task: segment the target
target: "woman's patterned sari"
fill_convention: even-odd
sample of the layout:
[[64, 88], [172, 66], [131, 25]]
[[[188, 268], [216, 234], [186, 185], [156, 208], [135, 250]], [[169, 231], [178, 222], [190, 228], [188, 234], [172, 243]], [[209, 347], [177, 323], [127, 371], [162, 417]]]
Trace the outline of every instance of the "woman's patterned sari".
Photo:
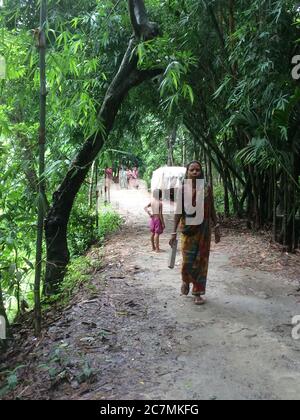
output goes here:
[[186, 285], [193, 284], [193, 295], [197, 296], [204, 295], [206, 291], [206, 287], [209, 261], [211, 241], [211, 212], [212, 196], [211, 187], [207, 184], [205, 185], [204, 212], [204, 220], [202, 224], [198, 225], [186, 225], [186, 217], [184, 214], [181, 219], [182, 243], [183, 264], [182, 267], [182, 280]]

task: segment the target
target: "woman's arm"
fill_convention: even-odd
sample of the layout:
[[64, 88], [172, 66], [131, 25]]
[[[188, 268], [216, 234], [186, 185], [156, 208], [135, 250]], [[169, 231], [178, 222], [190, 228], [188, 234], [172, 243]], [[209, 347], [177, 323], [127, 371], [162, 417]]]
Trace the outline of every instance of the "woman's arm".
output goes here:
[[160, 205], [160, 211], [159, 216], [160, 214], [160, 220], [163, 227], [164, 229], [165, 227], [165, 223], [163, 213], [163, 207], [164, 206]]
[[182, 215], [180, 214], [175, 214], [174, 221], [174, 227], [173, 234], [176, 234], [177, 232], [178, 226], [180, 222]]
[[176, 242], [177, 236], [177, 232], [178, 226], [180, 222], [182, 215], [180, 214], [175, 214], [174, 221], [174, 227], [173, 232], [171, 236], [171, 238], [169, 242], [170, 246], [173, 247], [175, 240]]
[[173, 246], [177, 238], [177, 230], [180, 222], [183, 215], [183, 206], [184, 208], [183, 201], [183, 187], [177, 191], [175, 203], [175, 212], [173, 230], [170, 242], [169, 243], [171, 247]]

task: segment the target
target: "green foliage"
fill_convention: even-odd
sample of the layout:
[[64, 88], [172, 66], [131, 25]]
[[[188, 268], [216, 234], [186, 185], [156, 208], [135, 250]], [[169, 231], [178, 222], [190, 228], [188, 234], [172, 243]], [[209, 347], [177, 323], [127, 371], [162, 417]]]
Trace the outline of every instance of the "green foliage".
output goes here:
[[86, 361], [84, 357], [78, 357], [75, 362], [71, 360], [68, 352], [68, 344], [63, 342], [59, 345], [53, 349], [46, 361], [46, 362], [39, 365], [39, 368], [47, 373], [52, 384], [62, 383], [60, 382], [68, 381], [70, 377], [74, 377], [74, 367], [76, 370], [75, 379], [79, 384], [92, 381], [97, 372], [90, 366], [89, 362]]
[[83, 206], [78, 205], [74, 210], [71, 217], [69, 225], [70, 230], [69, 241], [68, 240], [71, 255], [74, 257], [82, 255], [97, 239], [97, 235], [95, 227], [95, 217], [94, 212]]
[[[12, 319], [16, 314], [19, 303], [23, 297], [32, 305], [36, 231], [37, 177], [37, 163], [39, 107], [38, 103], [39, 83], [38, 50], [31, 30], [37, 27], [39, 13], [37, 4], [33, 2], [8, 0], [1, 9], [0, 24], [0, 55], [5, 57], [7, 65], [6, 79], [0, 81], [0, 261], [1, 283], [5, 304]], [[108, 79], [114, 71], [116, 56], [112, 48], [116, 43], [95, 43], [92, 39], [99, 39], [99, 34], [105, 28], [109, 29], [108, 34], [114, 33], [119, 22], [112, 24], [107, 21], [107, 13], [118, 12], [111, 1], [101, 2], [86, 1], [82, 2], [73, 2], [71, 12], [67, 1], [48, 1], [47, 53], [47, 135], [46, 166], [47, 198], [51, 203], [52, 193], [60, 182], [80, 144], [92, 133], [104, 129], [96, 116], [107, 87]], [[86, 202], [88, 188], [84, 187], [78, 198], [76, 207], [71, 217], [69, 239], [71, 256], [75, 257], [85, 252], [91, 244], [99, 239], [96, 229], [95, 212], [90, 211]], [[126, 7], [120, 6], [120, 10], [126, 11]]]
[[50, 297], [46, 298], [44, 301], [43, 310], [47, 312], [49, 305], [53, 305], [55, 303], [61, 307], [68, 305], [72, 297], [83, 287], [85, 290], [92, 289], [91, 277], [90, 273], [101, 266], [101, 260], [97, 262], [92, 262], [88, 256], [82, 256], [73, 258], [67, 269], [67, 273], [61, 286], [61, 289], [59, 293]]
[[11, 371], [7, 371], [1, 372], [1, 375], [5, 375], [6, 379], [6, 383], [0, 390], [0, 398], [4, 397], [6, 394], [14, 390], [17, 386], [19, 382], [18, 374], [18, 370], [22, 369], [26, 366], [22, 365], [19, 365]]
[[166, 110], [170, 116], [175, 105], [179, 106], [182, 101], [187, 100], [193, 105], [194, 101], [194, 94], [193, 89], [189, 83], [187, 77], [192, 67], [196, 67], [196, 60], [189, 51], [186, 51], [177, 53], [177, 57], [167, 66], [163, 79], [160, 85], [160, 93], [162, 98], [167, 97], [163, 100], [162, 105], [165, 112]]
[[[222, 184], [216, 183], [214, 186], [214, 193], [215, 207], [217, 214], [224, 214], [224, 188]], [[234, 214], [234, 210], [232, 201], [232, 197], [230, 195], [229, 200], [229, 211], [231, 215]]]
[[[273, 192], [269, 182], [274, 173], [281, 188], [287, 174], [287, 190], [299, 189], [299, 170], [300, 140], [299, 133], [300, 99], [299, 87], [291, 76], [291, 57], [298, 53], [299, 35], [299, 11], [292, 0], [255, 0], [251, 2], [236, 1], [232, 11], [227, 1], [171, 0], [146, 0], [151, 21], [159, 22], [162, 34], [154, 40], [139, 43], [134, 52], [138, 57], [140, 70], [161, 69], [161, 74], [150, 83], [130, 92], [117, 118], [114, 128], [99, 157], [100, 167], [138, 164], [141, 174], [149, 185], [153, 170], [168, 163], [168, 141], [175, 126], [177, 130], [171, 147], [175, 165], [181, 165], [194, 158], [213, 162], [215, 179], [219, 176], [215, 186], [217, 208], [220, 213], [223, 207], [223, 183], [230, 187], [230, 210], [237, 212], [236, 203], [244, 196], [246, 183], [253, 177], [243, 208], [254, 208], [254, 191], [259, 187], [268, 194], [268, 198], [260, 197], [256, 207], [263, 207], [265, 201], [272, 202]], [[24, 297], [32, 300], [36, 227], [37, 179], [39, 69], [36, 43], [32, 30], [38, 26], [38, 3], [30, 1], [6, 0], [0, 16], [0, 56], [6, 57], [7, 77], [0, 82], [0, 279], [6, 305], [16, 313], [18, 301]], [[107, 0], [77, 0], [70, 2], [63, 0], [49, 0], [47, 34], [47, 133], [46, 166], [47, 200], [51, 203], [53, 193], [61, 182], [76, 153], [87, 137], [105, 129], [97, 117], [110, 82], [118, 69], [132, 32], [126, 2]], [[70, 222], [69, 243], [72, 258], [82, 255], [92, 244], [103, 239], [106, 234], [119, 228], [121, 221], [114, 213], [101, 213], [97, 232], [94, 211], [87, 206], [88, 185], [84, 185], [77, 198]], [[289, 213], [297, 213], [299, 197], [290, 195]], [[68, 295], [77, 279], [75, 270], [64, 287]]]
[[107, 235], [117, 232], [120, 228], [122, 224], [122, 218], [115, 212], [108, 209], [106, 209], [101, 215], [99, 222], [98, 234], [101, 241], [103, 241]]
[[86, 252], [92, 244], [97, 243], [100, 247], [107, 236], [119, 230], [123, 222], [122, 218], [114, 211], [108, 207], [104, 207], [101, 211], [99, 218], [99, 226], [97, 231], [95, 223], [95, 216], [73, 214], [70, 233], [71, 241], [70, 248], [73, 252], [71, 262], [68, 266], [66, 275], [62, 284], [61, 289], [59, 294], [46, 299], [47, 304], [56, 302], [62, 305], [66, 305], [74, 295], [77, 290], [83, 286], [87, 289], [93, 290], [93, 286], [91, 282], [91, 273], [98, 269], [102, 263], [101, 258], [93, 260], [88, 255], [81, 255]]

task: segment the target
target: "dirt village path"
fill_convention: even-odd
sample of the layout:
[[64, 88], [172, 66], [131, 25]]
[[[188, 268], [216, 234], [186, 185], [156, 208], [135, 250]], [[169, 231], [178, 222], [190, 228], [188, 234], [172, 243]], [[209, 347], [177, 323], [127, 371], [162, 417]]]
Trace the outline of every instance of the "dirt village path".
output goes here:
[[[167, 232], [162, 239], [162, 247], [166, 252], [159, 254], [151, 252], [146, 214], [142, 210], [148, 199], [147, 194], [140, 191], [113, 191], [112, 196], [113, 205], [127, 221], [122, 230], [107, 241], [105, 248], [104, 265], [93, 272], [93, 290], [69, 306], [57, 321], [51, 324], [41, 340], [27, 339], [24, 349], [26, 368], [21, 368], [22, 380], [9, 398], [109, 400], [120, 399], [224, 400], [275, 399], [300, 399], [300, 342], [292, 338], [292, 318], [300, 313], [300, 297], [296, 266], [299, 262], [299, 254], [291, 261], [276, 263], [274, 270], [267, 270], [265, 250], [257, 247], [264, 242], [258, 238], [254, 254], [250, 256], [250, 236], [226, 233], [221, 244], [212, 247], [206, 305], [198, 307], [193, 304], [193, 298], [180, 296], [180, 252], [174, 270], [167, 268], [169, 234], [172, 230], [171, 217], [167, 216]], [[91, 259], [99, 258], [99, 250], [91, 250]], [[24, 366], [24, 354], [18, 358]]]

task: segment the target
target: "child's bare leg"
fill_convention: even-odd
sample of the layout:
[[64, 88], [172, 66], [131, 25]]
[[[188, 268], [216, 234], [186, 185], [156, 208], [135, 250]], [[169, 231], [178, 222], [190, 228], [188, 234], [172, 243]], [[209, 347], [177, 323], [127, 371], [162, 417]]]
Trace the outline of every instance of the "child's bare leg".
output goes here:
[[155, 236], [155, 244], [156, 252], [160, 252], [159, 236], [157, 233]]
[[152, 233], [151, 238], [152, 250], [155, 251], [156, 250], [155, 245], [155, 235], [153, 234]]

